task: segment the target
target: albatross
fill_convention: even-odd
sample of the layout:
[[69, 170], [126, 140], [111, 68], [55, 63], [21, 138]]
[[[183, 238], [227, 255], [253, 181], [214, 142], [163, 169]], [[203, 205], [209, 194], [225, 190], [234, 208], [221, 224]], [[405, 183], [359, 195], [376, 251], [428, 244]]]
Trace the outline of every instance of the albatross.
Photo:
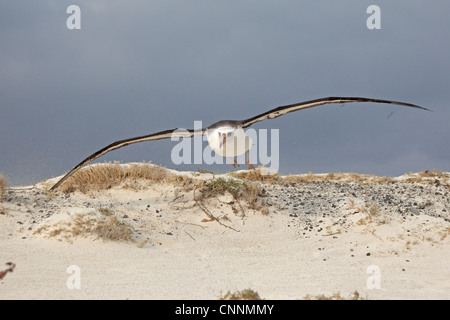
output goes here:
[[[358, 97], [327, 97], [278, 107], [244, 120], [221, 120], [205, 128], [194, 130], [184, 130], [176, 129], [166, 130], [142, 136], [117, 141], [112, 143], [87, 157], [60, 179], [50, 190], [54, 190], [77, 171], [86, 165], [109, 152], [129, 145], [141, 142], [158, 140], [170, 138], [189, 138], [195, 135], [206, 135], [208, 143], [212, 150], [221, 156], [232, 158], [246, 153], [246, 163], [249, 169], [255, 169], [248, 159], [248, 152], [252, 145], [251, 139], [245, 134], [244, 129], [258, 122], [268, 119], [273, 119], [292, 112], [303, 110], [327, 104], [340, 104], [358, 102], [367, 102], [397, 105], [432, 111], [428, 109], [414, 104], [396, 101]], [[234, 159], [233, 166], [238, 165]]]

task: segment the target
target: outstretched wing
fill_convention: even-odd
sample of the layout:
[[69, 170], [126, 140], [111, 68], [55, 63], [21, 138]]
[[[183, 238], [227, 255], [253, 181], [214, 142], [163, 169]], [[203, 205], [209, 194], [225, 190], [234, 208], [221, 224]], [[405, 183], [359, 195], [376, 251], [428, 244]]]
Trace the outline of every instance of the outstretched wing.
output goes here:
[[70, 171], [53, 186], [50, 190], [54, 190], [60, 185], [68, 178], [81, 168], [86, 165], [105, 154], [109, 152], [126, 146], [132, 144], [141, 142], [158, 140], [170, 138], [187, 138], [191, 137], [196, 134], [204, 134], [206, 129], [205, 128], [200, 130], [185, 130], [179, 129], [167, 130], [155, 133], [148, 135], [131, 138], [118, 141], [114, 142], [89, 156], [81, 162]]
[[255, 123], [267, 119], [273, 119], [288, 113], [296, 111], [310, 108], [326, 104], [336, 103], [340, 104], [344, 103], [359, 102], [370, 102], [379, 103], [392, 104], [416, 108], [418, 108], [423, 110], [432, 111], [428, 109], [417, 105], [408, 103], [388, 100], [377, 99], [357, 97], [327, 97], [329, 98], [324, 98], [283, 106], [278, 107], [261, 114], [245, 120], [241, 121], [243, 128], [249, 127]]

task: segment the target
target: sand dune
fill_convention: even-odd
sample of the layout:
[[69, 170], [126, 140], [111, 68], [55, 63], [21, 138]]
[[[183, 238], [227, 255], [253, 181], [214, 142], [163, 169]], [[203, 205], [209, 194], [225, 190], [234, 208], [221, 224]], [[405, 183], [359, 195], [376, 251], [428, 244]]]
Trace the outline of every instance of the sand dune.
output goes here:
[[449, 173], [425, 172], [389, 178], [351, 174], [310, 174], [271, 178], [252, 175], [245, 171], [217, 176], [207, 172], [180, 172], [158, 168], [159, 178], [123, 178], [116, 184], [103, 186], [102, 190], [69, 188], [52, 194], [47, 191], [57, 178], [30, 187], [14, 187], [6, 191], [0, 206], [0, 272], [7, 269], [7, 261], [15, 264], [14, 271], [5, 273], [0, 281], [0, 299], [217, 299], [226, 292], [250, 288], [266, 299], [297, 299], [337, 293], [345, 297], [356, 291], [366, 299], [450, 299], [450, 228]]

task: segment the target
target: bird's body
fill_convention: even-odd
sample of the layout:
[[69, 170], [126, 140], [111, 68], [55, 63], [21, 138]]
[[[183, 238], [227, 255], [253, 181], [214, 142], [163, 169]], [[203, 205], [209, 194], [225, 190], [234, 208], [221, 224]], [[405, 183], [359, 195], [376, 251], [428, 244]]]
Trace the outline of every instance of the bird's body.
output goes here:
[[207, 137], [208, 143], [212, 150], [221, 156], [228, 157], [236, 157], [250, 150], [252, 143], [251, 138], [246, 135], [243, 129], [240, 121], [224, 120], [216, 123], [206, 128], [206, 132], [205, 133]]
[[[430, 111], [430, 110], [413, 104], [388, 100], [354, 97], [328, 97], [279, 107], [245, 120], [222, 120], [200, 130], [180, 130], [176, 129], [163, 131], [143, 136], [117, 141], [96, 152], [85, 159], [76, 166], [57, 182], [50, 190], [54, 190], [68, 178], [82, 167], [109, 152], [134, 143], [171, 138], [189, 138], [197, 134], [206, 135], [211, 149], [219, 155], [230, 158], [246, 153], [247, 157], [246, 162], [250, 170], [254, 166], [248, 162], [248, 152], [252, 145], [252, 140], [245, 134], [244, 129], [252, 125], [257, 122], [268, 119], [273, 119], [288, 113], [327, 104], [335, 103], [368, 102], [400, 105]], [[235, 160], [233, 166], [238, 165]]]

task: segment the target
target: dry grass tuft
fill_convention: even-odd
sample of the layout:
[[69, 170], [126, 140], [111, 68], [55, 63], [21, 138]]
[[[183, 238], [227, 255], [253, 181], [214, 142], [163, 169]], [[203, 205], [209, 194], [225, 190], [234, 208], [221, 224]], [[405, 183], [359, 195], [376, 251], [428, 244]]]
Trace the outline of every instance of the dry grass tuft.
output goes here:
[[356, 183], [391, 183], [394, 181], [392, 178], [367, 174], [347, 173], [338, 173], [316, 174], [310, 172], [306, 174], [291, 175], [285, 176], [280, 176], [276, 174], [271, 175], [263, 174], [265, 172], [264, 167], [260, 167], [254, 170], [243, 171], [232, 173], [231, 175], [237, 178], [248, 181], [252, 181], [275, 184], [309, 183], [331, 181], [347, 183], [353, 182]]
[[200, 190], [200, 195], [197, 199], [198, 201], [202, 201], [222, 195], [227, 192], [231, 194], [236, 201], [242, 201], [246, 204], [248, 208], [257, 210], [261, 208], [264, 203], [259, 197], [260, 189], [257, 185], [253, 183], [249, 183], [233, 179], [218, 178], [208, 182], [206, 182]]
[[246, 289], [239, 291], [232, 292], [228, 291], [227, 292], [224, 296], [220, 297], [219, 300], [262, 300], [261, 298], [257, 292], [249, 288], [250, 289]]
[[99, 239], [112, 241], [127, 242], [134, 241], [132, 237], [133, 233], [133, 228], [129, 225], [121, 220], [113, 213], [107, 209], [99, 209], [97, 214], [94, 212], [90, 214], [76, 214], [70, 217], [70, 220], [65, 222], [60, 222], [53, 225], [45, 225], [38, 228], [34, 233], [37, 234], [43, 234], [50, 238], [57, 238], [60, 240], [72, 241], [72, 238], [93, 236]]
[[0, 202], [2, 202], [3, 198], [4, 195], [7, 188], [8, 188], [8, 184], [7, 180], [4, 176], [0, 174]]
[[418, 174], [410, 173], [410, 176], [405, 179], [405, 182], [412, 183], [419, 183], [439, 186], [439, 185], [443, 184], [448, 186], [450, 177], [450, 174], [447, 172], [443, 172], [437, 169], [436, 169], [432, 171], [427, 170], [416, 173]]
[[425, 170], [418, 173], [419, 176], [422, 177], [434, 177], [436, 178], [449, 177], [449, 174], [445, 172], [443, 172], [437, 169], [432, 170], [434, 171]]
[[315, 296], [307, 295], [302, 299], [307, 300], [366, 300], [366, 298], [364, 298], [360, 295], [358, 291], [354, 291], [349, 297], [344, 297], [339, 293], [335, 293], [329, 296], [323, 295], [324, 294]]
[[[256, 291], [249, 288], [239, 291], [232, 292], [228, 291], [226, 294], [219, 298], [219, 300], [263, 300]], [[304, 300], [367, 300], [367, 298], [362, 297], [358, 291], [355, 291], [347, 297], [342, 296], [339, 292], [331, 295], [325, 295], [323, 294], [314, 296], [309, 294], [303, 297]]]
[[366, 214], [371, 219], [380, 215], [379, 207], [378, 206], [376, 202], [369, 202], [363, 207], [359, 209]]
[[[233, 213], [237, 215], [240, 211], [243, 218], [245, 215], [245, 210], [242, 201], [247, 209], [260, 210], [261, 214], [266, 215], [269, 213], [266, 202], [259, 197], [260, 189], [258, 185], [254, 183], [249, 183], [231, 178], [227, 179], [219, 178], [204, 183], [200, 190], [200, 195], [196, 197], [196, 188], [194, 191], [194, 199], [195, 203], [209, 218], [209, 220], [203, 220], [204, 222], [215, 221], [222, 225], [235, 231], [237, 230], [221, 222], [219, 218], [215, 217], [207, 207], [205, 203], [209, 200], [219, 201], [231, 206]], [[225, 202], [221, 201], [219, 196], [227, 194], [226, 193], [232, 196], [234, 200]]]
[[229, 173], [234, 177], [242, 180], [251, 181], [266, 183], [281, 183], [283, 179], [277, 174], [267, 175], [269, 174], [263, 174], [265, 169], [264, 167], [259, 167], [254, 170], [248, 170], [237, 172]]
[[367, 183], [392, 183], [393, 179], [389, 177], [377, 176], [368, 174], [346, 173], [335, 173], [319, 174], [315, 174], [310, 172], [310, 173], [302, 175], [293, 175], [284, 177], [281, 183], [301, 183], [322, 182], [329, 181], [347, 183], [358, 183], [362, 184]]
[[68, 193], [78, 191], [85, 193], [92, 191], [106, 190], [121, 185], [125, 188], [137, 190], [147, 188], [149, 183], [166, 183], [181, 184], [188, 188], [192, 183], [192, 179], [186, 176], [173, 174], [166, 169], [161, 167], [152, 165], [149, 163], [135, 163], [120, 165], [119, 162], [92, 165], [82, 169], [65, 181], [61, 186], [61, 192]]

